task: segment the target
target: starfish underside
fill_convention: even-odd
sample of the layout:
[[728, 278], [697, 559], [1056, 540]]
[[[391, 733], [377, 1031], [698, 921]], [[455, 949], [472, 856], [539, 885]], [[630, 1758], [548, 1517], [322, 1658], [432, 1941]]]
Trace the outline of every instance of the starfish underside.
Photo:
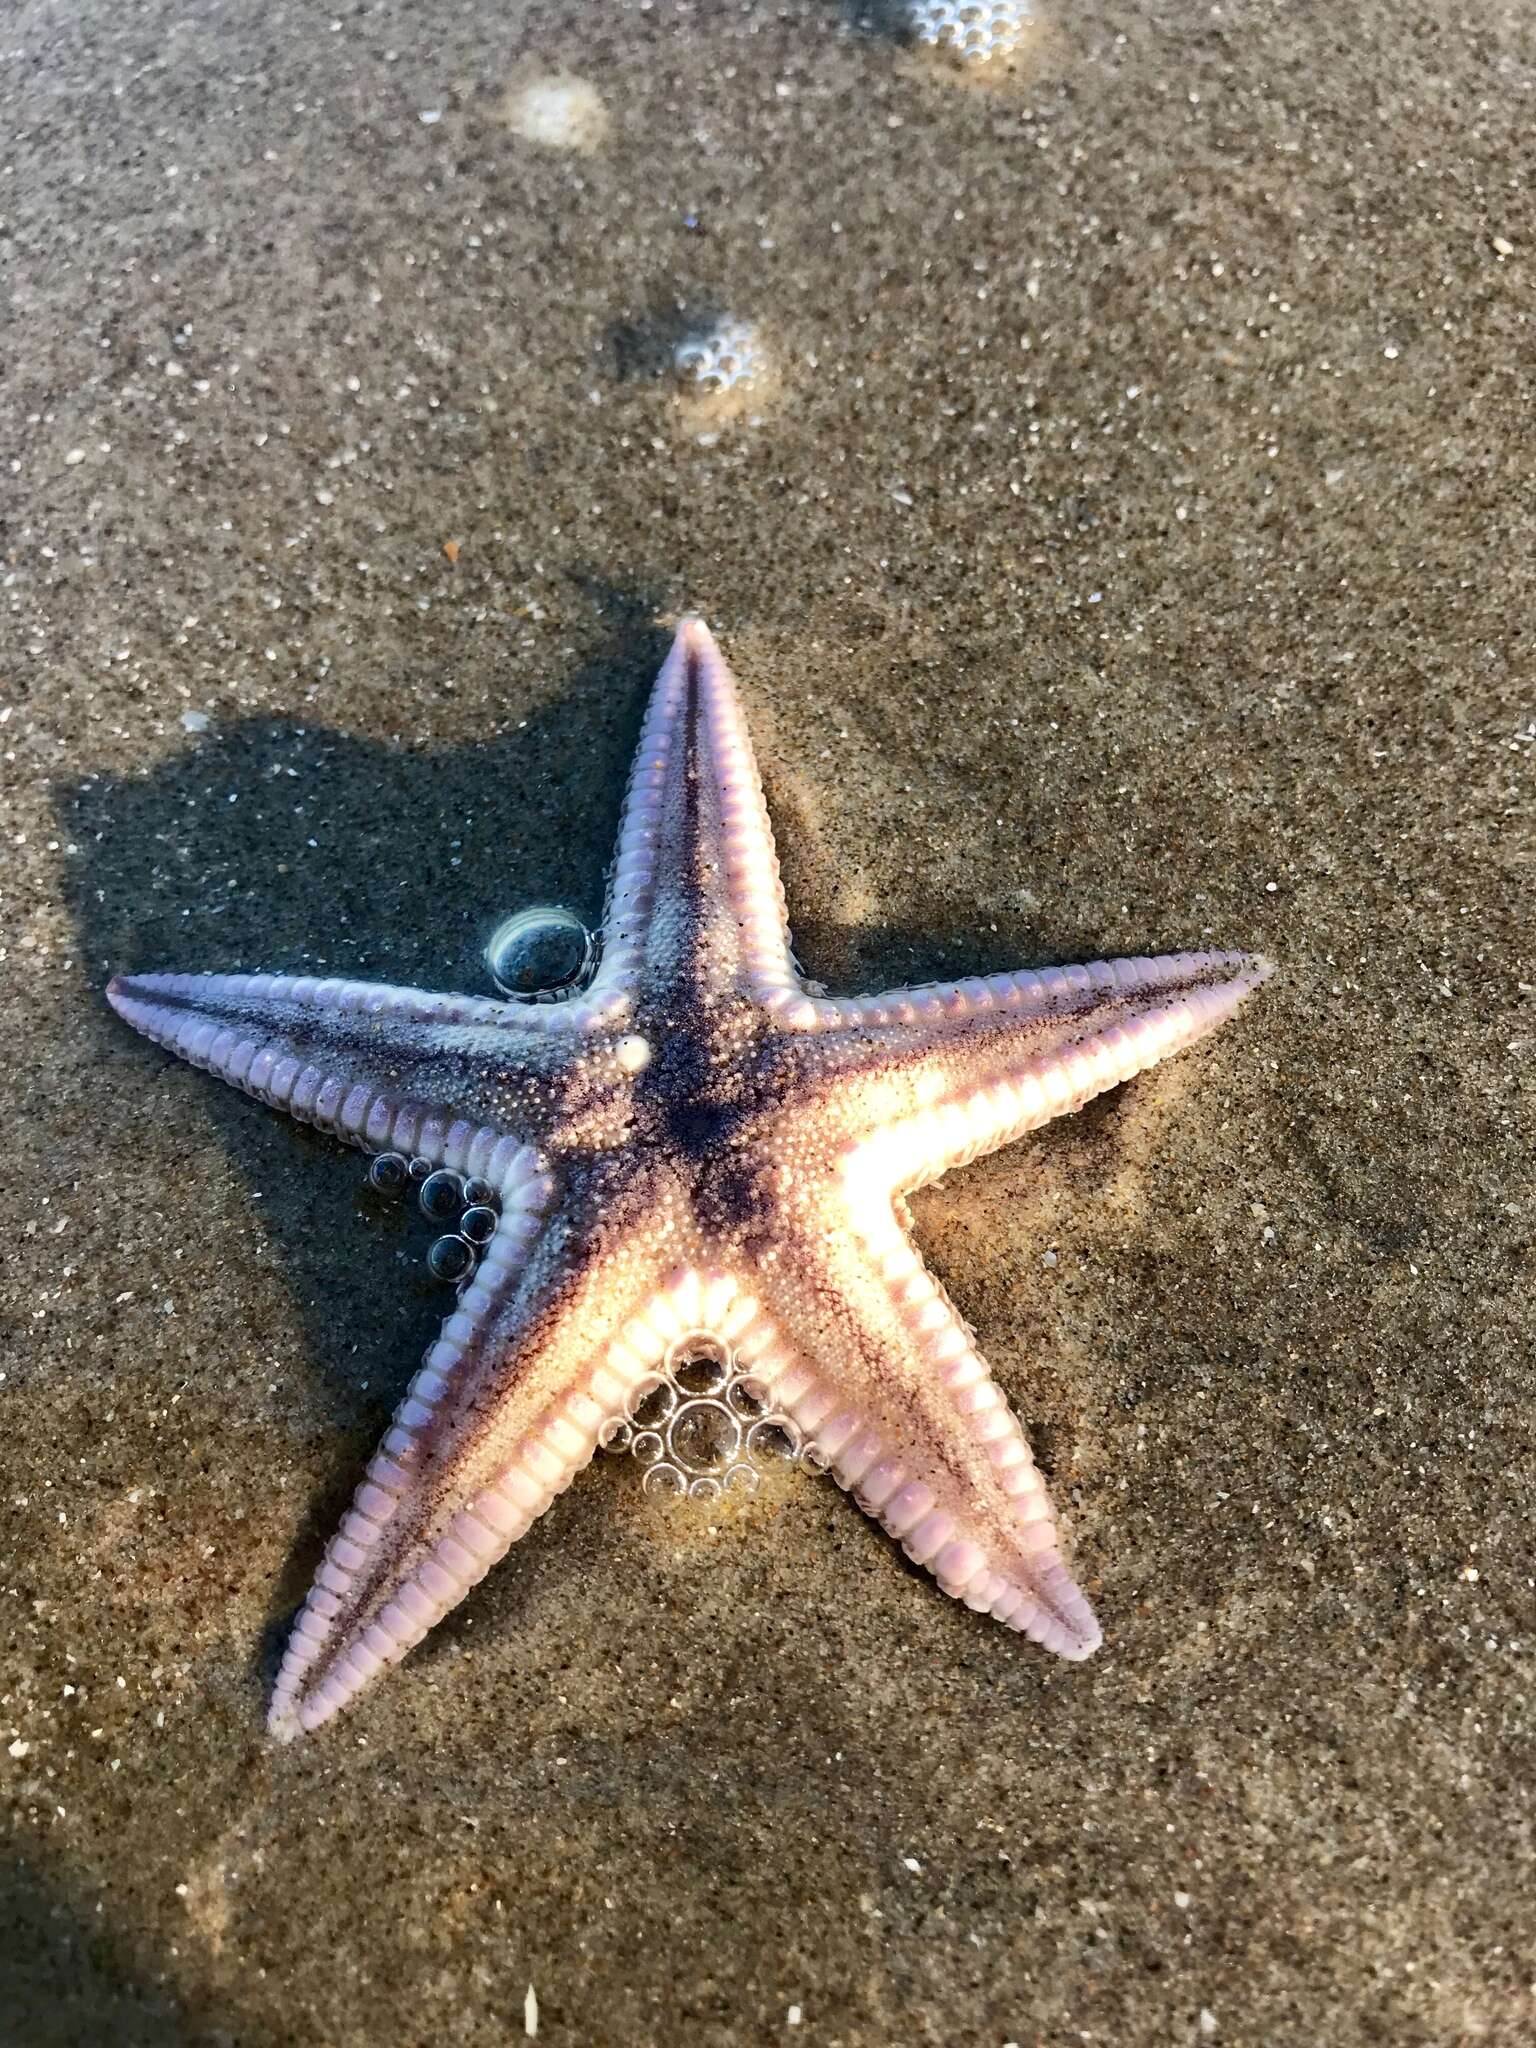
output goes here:
[[733, 681], [707, 628], [685, 620], [655, 686], [629, 782], [596, 975], [571, 1000], [538, 1005], [292, 976], [137, 974], [114, 979], [108, 996], [123, 1018], [161, 1046], [274, 1106], [373, 1152], [403, 1152], [495, 1185], [502, 1216], [483, 1260], [415, 1377], [325, 1557], [291, 1635], [271, 1699], [270, 1726], [283, 1737], [318, 1727], [419, 1640], [490, 1569], [592, 1457], [602, 1429], [690, 1342], [724, 1346], [824, 1459], [836, 1479], [949, 1593], [1070, 1659], [1087, 1657], [1101, 1633], [1060, 1555], [1054, 1512], [1026, 1442], [957, 1312], [912, 1247], [904, 1198], [914, 1189], [1078, 1106], [1220, 1026], [1270, 971], [1258, 956], [1206, 951], [1005, 974], [845, 1000], [813, 994], [795, 968], [767, 809]]

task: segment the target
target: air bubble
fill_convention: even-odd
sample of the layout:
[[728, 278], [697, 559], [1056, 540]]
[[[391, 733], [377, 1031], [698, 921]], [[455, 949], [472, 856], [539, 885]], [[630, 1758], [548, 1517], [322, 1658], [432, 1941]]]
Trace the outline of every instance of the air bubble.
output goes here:
[[465, 1209], [459, 1220], [459, 1231], [473, 1246], [482, 1247], [488, 1243], [496, 1230], [499, 1218], [495, 1209], [485, 1205], [475, 1205]]
[[463, 1188], [463, 1198], [466, 1204], [471, 1207], [483, 1206], [495, 1207], [498, 1200], [497, 1192], [491, 1181], [478, 1177], [471, 1177], [465, 1180]]
[[403, 1155], [393, 1152], [376, 1155], [370, 1162], [367, 1175], [369, 1186], [379, 1193], [394, 1194], [403, 1190], [407, 1184], [409, 1168], [407, 1160]]
[[412, 1184], [418, 1186], [426, 1181], [433, 1172], [432, 1162], [426, 1158], [417, 1156], [410, 1159], [407, 1170], [408, 1178]]
[[741, 1438], [740, 1424], [726, 1403], [703, 1399], [694, 1399], [682, 1403], [672, 1417], [667, 1434], [668, 1448], [674, 1459], [685, 1468], [697, 1473], [713, 1472], [731, 1461], [739, 1449]]
[[456, 1222], [463, 1211], [463, 1183], [458, 1175], [447, 1170], [439, 1170], [430, 1174], [420, 1187], [418, 1197], [420, 1208], [429, 1219], [440, 1224]]
[[749, 1454], [756, 1459], [769, 1463], [790, 1461], [798, 1456], [800, 1448], [800, 1435], [792, 1424], [783, 1418], [765, 1417], [754, 1424], [748, 1434], [747, 1447]]
[[644, 1465], [654, 1463], [662, 1458], [665, 1448], [662, 1437], [656, 1430], [643, 1429], [635, 1433], [631, 1447], [633, 1456]]
[[428, 1267], [435, 1277], [446, 1282], [457, 1282], [469, 1276], [475, 1265], [475, 1250], [466, 1240], [456, 1235], [445, 1235], [435, 1240], [429, 1249], [427, 1256]]
[[629, 1396], [627, 1407], [630, 1417], [643, 1427], [655, 1427], [670, 1415], [676, 1403], [675, 1391], [668, 1382], [653, 1376], [638, 1383]]
[[696, 1500], [711, 1500], [719, 1498], [722, 1490], [721, 1483], [713, 1477], [703, 1476], [694, 1478], [689, 1482], [688, 1489], [689, 1497]]
[[655, 1464], [646, 1472], [642, 1483], [645, 1491], [655, 1494], [674, 1496], [682, 1494], [685, 1488], [685, 1481], [681, 1472], [668, 1464]]
[[721, 1389], [729, 1378], [730, 1368], [728, 1359], [718, 1345], [706, 1345], [708, 1340], [693, 1340], [677, 1348], [669, 1359], [669, 1375], [683, 1393], [693, 1395], [711, 1395]]
[[598, 1433], [598, 1441], [601, 1448], [617, 1453], [629, 1451], [632, 1447], [633, 1431], [630, 1423], [621, 1417], [610, 1417], [603, 1422]]
[[485, 961], [492, 980], [503, 995], [518, 1001], [553, 1001], [567, 995], [588, 977], [596, 955], [593, 935], [571, 911], [555, 906], [540, 906], [522, 912], [504, 922], [486, 944]]
[[799, 1462], [805, 1470], [818, 1474], [825, 1474], [830, 1468], [830, 1462], [816, 1445], [808, 1443], [803, 1446], [799, 1454]]

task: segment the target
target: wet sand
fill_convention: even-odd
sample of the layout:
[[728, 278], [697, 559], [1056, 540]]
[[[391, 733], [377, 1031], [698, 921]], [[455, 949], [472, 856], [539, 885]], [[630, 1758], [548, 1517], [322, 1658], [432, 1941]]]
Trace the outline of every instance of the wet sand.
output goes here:
[[[1523, 5], [1065, 7], [1005, 80], [968, 82], [827, 4], [286, 9], [13, 7], [3, 30], [5, 602], [0, 618], [3, 1012], [11, 1075], [3, 1278], [4, 1788], [15, 1821], [0, 1912], [0, 1999], [18, 2042], [389, 2048], [524, 2040], [587, 2045], [1514, 2044], [1532, 2029], [1531, 1650], [1531, 762], [1536, 743], [1532, 234], [1536, 20]], [[1202, 943], [1263, 947], [1284, 972], [1220, 1039], [923, 1196], [918, 1235], [1032, 1434], [1108, 1642], [1069, 1668], [946, 1601], [828, 1483], [797, 1476], [726, 1512], [653, 1502], [631, 1463], [604, 1458], [410, 1661], [323, 1737], [278, 1751], [260, 1721], [285, 1624], [444, 1302], [422, 1267], [427, 1232], [363, 1195], [360, 1161], [162, 1057], [110, 1017], [101, 986], [118, 967], [312, 968], [481, 989], [485, 934], [527, 900], [598, 912], [622, 780], [668, 615], [704, 611], [743, 682], [806, 969], [836, 989]], [[677, 381], [676, 344], [724, 315], [752, 328], [759, 381], [725, 401]], [[562, 73], [592, 88], [565, 131], [515, 95]]]

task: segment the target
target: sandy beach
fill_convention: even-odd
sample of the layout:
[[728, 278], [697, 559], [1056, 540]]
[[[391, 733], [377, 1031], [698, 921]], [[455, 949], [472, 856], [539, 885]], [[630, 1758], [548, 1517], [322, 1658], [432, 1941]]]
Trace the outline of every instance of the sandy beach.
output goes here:
[[[12, 1822], [0, 1888], [0, 2011], [18, 2048], [590, 2048], [1502, 2047], [1536, 2028], [1533, 1884], [1532, 760], [1536, 758], [1536, 12], [1519, 3], [1053, 0], [1006, 65], [964, 69], [836, 0], [350, 7], [19, 1], [1, 29], [0, 1009], [10, 1070], [0, 1301], [0, 1777]], [[800, 961], [833, 991], [1200, 945], [1264, 950], [1281, 972], [1221, 1036], [920, 1196], [916, 1232], [1030, 1434], [1107, 1641], [1070, 1667], [947, 1600], [827, 1480], [793, 1472], [717, 1508], [648, 1498], [632, 1460], [602, 1456], [418, 1652], [313, 1741], [275, 1747], [261, 1717], [286, 1628], [360, 1471], [445, 1309], [421, 1221], [365, 1192], [363, 1162], [135, 1039], [101, 993], [122, 968], [315, 971], [486, 992], [486, 934], [525, 902], [599, 916], [625, 772], [670, 621], [703, 612], [738, 674], [768, 792]]]

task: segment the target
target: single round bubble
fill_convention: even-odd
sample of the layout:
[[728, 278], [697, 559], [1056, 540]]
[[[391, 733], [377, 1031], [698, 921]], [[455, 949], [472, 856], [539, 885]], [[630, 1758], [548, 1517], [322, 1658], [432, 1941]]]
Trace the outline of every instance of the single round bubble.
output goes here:
[[801, 1445], [798, 1432], [782, 1418], [765, 1417], [753, 1424], [748, 1434], [747, 1445], [750, 1456], [771, 1462], [793, 1460], [798, 1454]]
[[663, 1463], [654, 1465], [645, 1473], [642, 1483], [644, 1490], [651, 1493], [673, 1496], [682, 1494], [686, 1485], [683, 1475], [673, 1467]]
[[465, 1209], [459, 1220], [459, 1233], [476, 1246], [482, 1246], [488, 1243], [496, 1230], [499, 1219], [496, 1210], [488, 1206], [475, 1205]]
[[721, 1484], [716, 1478], [706, 1476], [692, 1478], [688, 1485], [689, 1497], [698, 1500], [711, 1500], [719, 1497], [722, 1490]]
[[406, 1186], [408, 1177], [408, 1163], [403, 1155], [391, 1152], [378, 1154], [371, 1160], [368, 1170], [368, 1180], [370, 1187], [379, 1192], [392, 1194], [400, 1191]]
[[738, 1415], [750, 1420], [762, 1415], [767, 1407], [766, 1390], [759, 1383], [749, 1379], [730, 1380], [726, 1389], [726, 1398], [733, 1409]]
[[727, 1492], [735, 1494], [753, 1494], [759, 1489], [760, 1477], [755, 1467], [748, 1463], [741, 1463], [731, 1467], [724, 1476], [724, 1485]]
[[435, 1240], [429, 1249], [427, 1256], [428, 1267], [437, 1279], [449, 1282], [458, 1282], [469, 1275], [475, 1264], [475, 1249], [464, 1239], [455, 1235], [445, 1235]]
[[741, 1425], [724, 1402], [700, 1399], [684, 1402], [672, 1417], [666, 1434], [670, 1455], [680, 1465], [693, 1473], [712, 1473], [730, 1463], [740, 1449]]
[[610, 1417], [603, 1422], [598, 1433], [598, 1442], [603, 1449], [617, 1453], [631, 1450], [633, 1431], [630, 1423], [622, 1417]]
[[463, 1185], [459, 1176], [447, 1170], [438, 1170], [430, 1175], [420, 1186], [418, 1198], [422, 1212], [432, 1221], [445, 1224], [457, 1221], [463, 1209]]
[[407, 1171], [409, 1182], [418, 1186], [429, 1178], [433, 1170], [432, 1163], [427, 1159], [419, 1156], [410, 1158]]
[[691, 1395], [712, 1395], [726, 1383], [729, 1373], [729, 1363], [716, 1347], [710, 1350], [697, 1345], [682, 1349], [670, 1362], [671, 1376], [682, 1391]]
[[823, 1475], [830, 1469], [830, 1462], [817, 1446], [808, 1443], [800, 1450], [799, 1461], [804, 1470]]
[[491, 1181], [478, 1177], [471, 1177], [465, 1180], [463, 1188], [463, 1199], [467, 1205], [473, 1207], [480, 1206], [495, 1207], [497, 1203], [497, 1192]]
[[640, 1381], [631, 1391], [626, 1404], [629, 1416], [643, 1427], [655, 1428], [670, 1415], [676, 1403], [676, 1391], [665, 1381], [654, 1375]]
[[485, 953], [487, 968], [496, 987], [510, 999], [531, 1001], [556, 1000], [588, 978], [595, 954], [594, 937], [571, 911], [555, 906], [539, 906], [522, 912], [505, 921], [490, 938]]
[[635, 1459], [645, 1464], [652, 1464], [662, 1458], [665, 1448], [661, 1435], [654, 1430], [641, 1430], [634, 1435], [631, 1447]]

